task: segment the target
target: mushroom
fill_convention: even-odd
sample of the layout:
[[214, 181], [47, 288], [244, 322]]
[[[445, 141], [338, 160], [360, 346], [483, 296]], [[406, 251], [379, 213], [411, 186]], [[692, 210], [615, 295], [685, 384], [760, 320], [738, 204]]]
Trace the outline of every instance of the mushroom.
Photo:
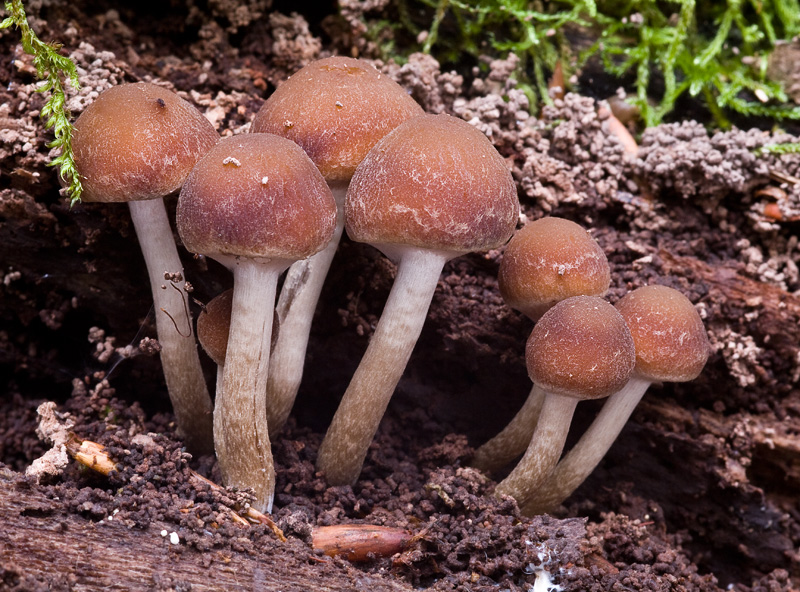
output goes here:
[[182, 274], [183, 270], [162, 198], [180, 187], [198, 159], [217, 143], [219, 136], [210, 122], [191, 105], [171, 91], [148, 83], [117, 85], [105, 91], [76, 119], [72, 147], [84, 191], [81, 199], [88, 202], [127, 202], [149, 275], [156, 313], [157, 336], [161, 346], [160, 357], [167, 387], [180, 432], [184, 435], [188, 451], [196, 453], [212, 452], [212, 403], [201, 369]]
[[528, 514], [550, 511], [564, 501], [592, 472], [616, 439], [643, 395], [653, 382], [682, 382], [694, 380], [705, 366], [710, 350], [707, 334], [701, 319], [691, 301], [678, 291], [664, 286], [652, 285], [636, 289], [617, 302], [616, 306], [630, 329], [636, 349], [636, 364], [631, 378], [623, 388], [610, 396], [591, 425], [575, 445], [558, 464], [550, 477], [522, 510]]
[[324, 249], [312, 257], [296, 262], [289, 268], [279, 297], [276, 314], [283, 329], [271, 354], [268, 394], [268, 418], [270, 431], [274, 436], [284, 424], [290, 412], [300, 385], [312, 319], [323, 284], [340, 239], [344, 225], [343, 209], [346, 190], [356, 167], [376, 142], [403, 121], [423, 113], [422, 108], [393, 80], [362, 60], [338, 56], [334, 56], [310, 63], [281, 84], [262, 106], [253, 121], [252, 131], [273, 133], [290, 139], [302, 147], [317, 166], [330, 187], [337, 204], [337, 223], [333, 238]]
[[218, 295], [208, 302], [203, 308], [197, 319], [197, 337], [200, 345], [217, 366], [216, 389], [216, 394], [218, 398], [222, 390], [222, 379], [229, 335], [233, 293], [233, 289], [228, 289]]
[[610, 286], [610, 269], [606, 256], [597, 241], [580, 225], [567, 219], [556, 217], [546, 217], [528, 223], [515, 233], [504, 252], [498, 275], [500, 291], [506, 303], [535, 321], [554, 305], [564, 299], [579, 295], [604, 296]]
[[510, 237], [520, 214], [516, 188], [507, 165], [485, 136], [465, 121], [446, 115], [423, 115], [403, 123], [377, 143], [356, 170], [346, 197], [345, 214], [347, 233], [353, 240], [372, 244], [397, 264], [397, 275], [376, 330], [336, 412], [319, 451], [317, 466], [333, 485], [352, 484], [357, 479], [369, 446], [420, 333], [443, 266], [449, 260], [462, 254], [499, 247]]
[[336, 213], [335, 202], [321, 174], [300, 147], [288, 140], [271, 134], [247, 134], [223, 139], [196, 164], [180, 193], [177, 212], [178, 231], [189, 251], [210, 256], [233, 271], [234, 282], [230, 329], [221, 388], [214, 411], [214, 442], [223, 479], [227, 485], [253, 488], [256, 498], [255, 508], [263, 512], [271, 511], [274, 492], [274, 473], [266, 414], [266, 397], [271, 331], [278, 277], [293, 261], [310, 256], [324, 247], [333, 235]]
[[[581, 295], [604, 296], [610, 284], [610, 268], [603, 250], [584, 228], [572, 221], [556, 217], [545, 217], [529, 223], [516, 232], [505, 249], [498, 276], [500, 291], [506, 303], [535, 321], [556, 303], [569, 297]], [[524, 453], [532, 437], [546, 393], [535, 383], [523, 406], [502, 431], [477, 449], [471, 463], [474, 467], [487, 472], [496, 471]]]
[[606, 397], [622, 388], [628, 380], [635, 364], [634, 342], [624, 319], [614, 307], [601, 298], [592, 296], [576, 296], [559, 302], [544, 314], [532, 330], [526, 346], [526, 361], [530, 377], [545, 393], [540, 416], [530, 443], [523, 457], [514, 469], [496, 488], [496, 494], [513, 496], [521, 508], [525, 506], [555, 467], [563, 449], [574, 411], [579, 400], [597, 399]]

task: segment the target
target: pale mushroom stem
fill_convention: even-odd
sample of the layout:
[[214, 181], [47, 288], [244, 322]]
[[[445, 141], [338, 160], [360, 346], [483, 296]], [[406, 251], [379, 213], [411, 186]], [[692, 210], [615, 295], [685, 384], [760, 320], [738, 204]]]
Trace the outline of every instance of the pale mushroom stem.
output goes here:
[[333, 238], [323, 250], [308, 258], [293, 263], [287, 272], [278, 301], [276, 312], [280, 329], [270, 360], [271, 367], [267, 389], [267, 410], [270, 433], [274, 436], [282, 429], [292, 409], [303, 375], [305, 356], [314, 314], [324, 282], [340, 241], [344, 226], [343, 209], [347, 185], [338, 184], [330, 187], [337, 206], [337, 217]]
[[524, 514], [531, 515], [552, 511], [570, 495], [584, 481], [600, 462], [617, 438], [644, 394], [652, 383], [650, 380], [633, 376], [622, 389], [610, 396], [590, 426], [575, 445], [562, 459], [546, 481], [521, 509]]
[[177, 285], [165, 279], [165, 273], [183, 273], [183, 267], [179, 257], [163, 200], [162, 198], [127, 202], [149, 275], [155, 309], [157, 335], [161, 348], [160, 357], [165, 380], [179, 430], [184, 436], [187, 449], [196, 454], [213, 452], [212, 423], [212, 403], [202, 371], [193, 328], [193, 324], [183, 280]]
[[398, 382], [406, 366], [423, 325], [444, 264], [455, 254], [441, 251], [407, 248], [399, 256], [397, 275], [374, 334], [333, 418], [319, 451], [317, 466], [323, 472], [331, 485], [352, 485], [358, 478], [365, 457]]
[[493, 472], [500, 469], [524, 453], [530, 443], [540, 415], [545, 396], [545, 391], [534, 384], [528, 396], [522, 407], [502, 431], [479, 447], [476, 451], [471, 462], [472, 466], [485, 472]]
[[573, 415], [579, 399], [552, 393], [546, 393], [537, 425], [530, 443], [523, 457], [511, 473], [497, 485], [495, 493], [515, 497], [520, 508], [527, 504], [537, 490], [547, 478], [556, 465], [563, 450]]
[[288, 266], [284, 260], [261, 263], [240, 259], [233, 264], [234, 286], [229, 340], [223, 369], [222, 388], [218, 395], [214, 412], [214, 440], [220, 467], [225, 484], [254, 490], [256, 500], [252, 507], [269, 514], [273, 503], [275, 479], [268, 427], [265, 395], [268, 377], [271, 332], [278, 276]]
[[218, 401], [221, 397], [223, 384], [224, 368], [224, 364], [220, 365], [217, 365], [216, 375], [215, 382], [215, 396]]

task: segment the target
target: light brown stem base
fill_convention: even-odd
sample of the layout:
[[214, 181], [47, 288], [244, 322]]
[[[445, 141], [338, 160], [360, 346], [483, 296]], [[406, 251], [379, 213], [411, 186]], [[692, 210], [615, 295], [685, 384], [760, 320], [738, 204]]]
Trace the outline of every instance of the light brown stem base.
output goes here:
[[368, 450], [421, 331], [443, 266], [453, 254], [415, 249], [406, 252], [400, 257], [396, 279], [373, 337], [347, 389], [319, 450], [317, 468], [323, 472], [331, 485], [352, 485], [357, 480]]
[[617, 438], [644, 394], [652, 382], [633, 376], [622, 390], [610, 396], [590, 426], [573, 447], [558, 463], [548, 479], [521, 509], [524, 514], [530, 516], [554, 510], [584, 481], [600, 462]]
[[234, 285], [230, 331], [222, 379], [222, 391], [218, 393], [214, 415], [214, 440], [219, 464], [225, 485], [252, 488], [256, 497], [255, 508], [270, 514], [273, 502], [275, 479], [266, 412], [266, 388], [268, 375], [271, 332], [278, 274], [286, 267], [285, 262], [261, 263], [242, 260], [233, 265]]
[[528, 502], [554, 469], [563, 450], [571, 422], [578, 399], [547, 392], [541, 411], [539, 420], [526, 453], [512, 472], [497, 487], [495, 491], [496, 495], [508, 495], [514, 497], [521, 508]]

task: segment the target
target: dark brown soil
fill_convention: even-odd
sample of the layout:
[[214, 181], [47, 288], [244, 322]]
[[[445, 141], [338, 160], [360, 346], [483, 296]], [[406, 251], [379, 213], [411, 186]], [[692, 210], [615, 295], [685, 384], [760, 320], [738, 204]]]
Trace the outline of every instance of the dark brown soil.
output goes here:
[[[242, 507], [248, 496], [198, 485], [189, 469], [220, 482], [213, 457], [190, 458], [176, 437], [158, 362], [148, 342], [155, 334], [147, 277], [126, 209], [108, 205], [66, 206], [48, 155], [31, 61], [14, 30], [0, 32], [0, 77], [0, 381], [0, 589], [6, 590], [192, 590], [548, 590], [548, 581], [564, 590], [790, 591], [800, 589], [800, 249], [800, 157], [755, 157], [753, 148], [791, 137], [754, 130], [711, 134], [694, 122], [671, 123], [645, 132], [637, 155], [627, 155], [593, 100], [570, 93], [537, 119], [527, 116], [527, 100], [508, 77], [515, 56], [472, 72], [442, 72], [433, 58], [417, 54], [405, 65], [377, 63], [431, 112], [452, 112], [484, 130], [513, 167], [525, 216], [561, 215], [591, 228], [613, 265], [611, 302], [645, 282], [675, 286], [699, 306], [715, 351], [696, 382], [652, 388], [602, 465], [554, 516], [522, 517], [511, 499], [496, 500], [492, 478], [468, 467], [471, 450], [502, 428], [530, 390], [521, 353], [532, 323], [503, 304], [495, 279], [501, 252], [463, 257], [447, 265], [422, 336], [355, 487], [329, 488], [314, 468], [317, 447], [375, 325], [395, 270], [376, 250], [344, 240], [327, 283], [313, 331], [304, 383], [289, 425], [274, 444], [278, 480], [274, 519], [288, 538], [282, 543], [266, 525], [240, 526], [228, 509]], [[334, 52], [372, 57], [359, 32], [359, 3], [342, 1], [346, 18], [334, 17], [335, 7], [282, 6], [258, 0], [191, 2], [175, 0], [134, 9], [124, 3], [30, 2], [31, 24], [43, 38], [59, 40], [80, 67], [82, 89], [70, 102], [77, 113], [103, 89], [123, 81], [151, 80], [171, 86], [200, 108], [224, 134], [242, 133], [273, 86], [307, 62]], [[104, 444], [119, 468], [106, 478], [72, 463], [38, 481], [24, 471], [51, 447], [37, 436], [37, 405], [50, 400], [73, 422], [75, 435]], [[355, 564], [313, 550], [310, 533], [318, 526], [353, 523], [393, 526], [420, 535], [396, 554]], [[205, 302], [232, 284], [225, 269], [182, 252], [196, 300]], [[597, 406], [579, 407], [574, 433], [587, 425]]]

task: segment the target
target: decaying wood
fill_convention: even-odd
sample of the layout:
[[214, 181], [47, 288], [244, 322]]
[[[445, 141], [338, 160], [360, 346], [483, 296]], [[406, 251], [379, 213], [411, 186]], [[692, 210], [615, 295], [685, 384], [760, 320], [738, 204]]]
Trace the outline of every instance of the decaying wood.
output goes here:
[[800, 298], [774, 285], [752, 279], [729, 267], [713, 266], [693, 257], [680, 257], [663, 250], [659, 252], [664, 272], [686, 274], [687, 269], [708, 287], [712, 299], [726, 302], [726, 307], [737, 308], [758, 313], [753, 322], [754, 329], [762, 336], [769, 336], [776, 348], [776, 341], [796, 350], [800, 345]]
[[[90, 469], [107, 476], [116, 468], [114, 462], [108, 455], [102, 445], [88, 440], [82, 440], [73, 434], [69, 434], [71, 437], [66, 446], [69, 454], [78, 462]], [[248, 520], [231, 510], [230, 514], [233, 520], [244, 526], [249, 526], [250, 522], [265, 524], [270, 528], [279, 540], [285, 542], [286, 538], [281, 530], [271, 518], [253, 508], [249, 507], [243, 511]], [[193, 483], [202, 483], [214, 489], [221, 491], [222, 487], [192, 470], [190, 474]]]
[[739, 462], [732, 460], [730, 455], [719, 453], [714, 456], [720, 459], [726, 459], [726, 465], [719, 470], [734, 483], [739, 478], [743, 484], [750, 481], [745, 469], [757, 464], [760, 474], [771, 473], [775, 479], [783, 479], [787, 488], [800, 489], [800, 441], [796, 434], [800, 433], [800, 418], [790, 417], [779, 420], [771, 416], [765, 417], [738, 414], [722, 416], [704, 408], [693, 411], [653, 397], [645, 400], [641, 406], [649, 417], [658, 416], [661, 428], [676, 435], [698, 429], [712, 437], [711, 445], [721, 448], [733, 440], [738, 439], [737, 447], [748, 452], [747, 457]]
[[0, 473], [0, 567], [0, 588], [18, 586], [22, 589], [79, 590], [123, 590], [128, 591], [189, 589], [207, 591], [256, 591], [273, 592], [293, 590], [308, 590], [309, 582], [313, 582], [313, 589], [323, 592], [362, 590], [373, 592], [406, 592], [412, 588], [384, 577], [373, 576], [328, 559], [330, 566], [321, 571], [318, 559], [309, 548], [307, 556], [288, 548], [265, 559], [231, 551], [210, 551], [200, 557], [197, 552], [183, 552], [182, 546], [172, 544], [160, 534], [158, 524], [145, 530], [131, 529], [120, 522], [108, 521], [94, 522], [64, 511], [59, 501], [49, 499], [10, 472]]

